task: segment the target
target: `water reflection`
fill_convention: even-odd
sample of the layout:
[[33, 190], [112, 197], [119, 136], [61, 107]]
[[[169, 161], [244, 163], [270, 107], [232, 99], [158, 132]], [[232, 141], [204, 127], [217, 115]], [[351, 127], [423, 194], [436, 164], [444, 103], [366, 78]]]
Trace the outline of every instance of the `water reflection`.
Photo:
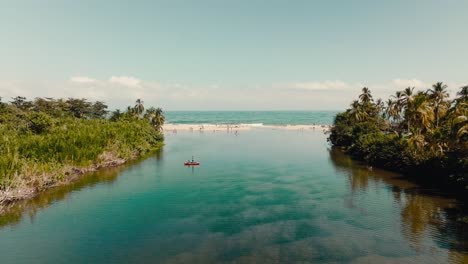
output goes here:
[[[62, 252], [69, 252], [73, 259], [67, 255], [62, 258], [51, 249], [47, 258], [70, 259], [83, 264], [87, 258], [98, 262], [100, 256], [114, 257], [114, 262], [131, 263], [142, 263], [146, 260], [186, 263], [227, 262], [285, 263], [295, 261], [363, 263], [447, 263], [468, 263], [466, 225], [462, 220], [465, 215], [456, 200], [432, 194], [415, 184], [402, 179], [399, 175], [376, 169], [369, 170], [337, 150], [330, 150], [330, 160], [334, 166], [324, 166], [326, 173], [313, 173], [309, 167], [283, 165], [266, 169], [264, 164], [251, 163], [249, 156], [239, 160], [246, 166], [239, 167], [222, 164], [218, 167], [200, 167], [198, 177], [188, 177], [190, 172], [178, 162], [186, 157], [187, 150], [174, 144], [168, 148], [173, 152], [161, 163], [163, 151], [152, 157], [153, 161], [133, 167], [141, 178], [120, 178], [124, 183], [119, 191], [117, 200], [112, 199], [94, 212], [80, 210], [80, 227], [72, 231], [67, 221], [57, 231], [54, 222], [48, 222], [38, 234], [56, 236], [47, 244], [50, 249], [58, 248], [60, 242], [74, 239], [76, 243], [64, 245]], [[14, 225], [27, 215], [33, 220], [37, 212], [60, 200], [67, 199], [72, 192], [98, 184], [113, 184], [125, 166], [102, 171], [81, 178], [71, 185], [49, 190], [31, 201], [17, 204], [5, 215], [0, 217], [1, 225]], [[31, 240], [42, 244], [41, 235], [31, 235], [30, 229], [19, 229], [5, 233], [2, 246], [13, 261], [16, 255]], [[167, 180], [171, 174], [171, 181], [154, 181], [146, 188], [147, 181], [139, 181], [145, 177], [152, 177], [156, 167]], [[127, 190], [126, 179], [131, 179], [139, 183], [137, 193], [130, 189], [131, 195], [121, 196], [120, 191]], [[210, 145], [204, 143], [206, 153], [216, 153], [220, 142]], [[287, 162], [299, 161], [301, 156], [292, 156]], [[242, 148], [233, 148], [232, 152], [245, 152]], [[344, 195], [345, 206], [337, 204]], [[42, 261], [46, 263], [58, 263], [66, 261]], [[34, 254], [26, 251], [24, 258]], [[154, 168], [152, 162], [161, 164]], [[338, 180], [330, 179], [337, 174]], [[320, 158], [327, 154], [320, 152]], [[58, 209], [57, 214], [65, 213]]]
[[[80, 177], [69, 185], [60, 186], [47, 190], [30, 200], [25, 200], [13, 203], [10, 207], [6, 209], [4, 213], [0, 217], [0, 228], [9, 225], [15, 225], [21, 222], [23, 217], [29, 217], [32, 223], [34, 221], [34, 217], [40, 210], [45, 208], [58, 201], [63, 200], [68, 198], [72, 192], [78, 191], [84, 188], [90, 187], [99, 184], [111, 184], [116, 181], [118, 175], [130, 166], [142, 161], [140, 160], [136, 160], [120, 166], [102, 169], [98, 171], [84, 175]], [[154, 159], [159, 162], [163, 157], [163, 146], [149, 159]]]
[[358, 194], [380, 189], [371, 187], [384, 184], [386, 189], [390, 190], [393, 200], [394, 205], [400, 210], [401, 232], [403, 236], [410, 244], [413, 249], [417, 252], [422, 251], [428, 245], [426, 243], [427, 239], [433, 240], [442, 248], [449, 249], [449, 258], [454, 263], [468, 263], [468, 243], [467, 210], [454, 199], [445, 197], [428, 189], [419, 186], [403, 178], [397, 174], [386, 171], [376, 169], [370, 170], [365, 166], [354, 161], [340, 150], [334, 148], [330, 150], [330, 159], [339, 173], [345, 175], [347, 178], [350, 193], [346, 200], [346, 204], [351, 207], [357, 207], [354, 197], [360, 195]]

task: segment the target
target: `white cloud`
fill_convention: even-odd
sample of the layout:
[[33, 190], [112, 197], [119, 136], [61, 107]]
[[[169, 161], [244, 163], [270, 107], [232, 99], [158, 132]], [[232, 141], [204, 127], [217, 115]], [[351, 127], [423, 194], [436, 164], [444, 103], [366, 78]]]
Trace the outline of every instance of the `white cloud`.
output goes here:
[[422, 81], [417, 79], [394, 79], [392, 82], [392, 84], [398, 88], [415, 87], [418, 89], [423, 89], [429, 86], [429, 85]]
[[339, 80], [330, 81], [326, 80], [328, 81], [316, 82], [301, 82], [291, 83], [287, 85], [287, 87], [295, 89], [310, 90], [320, 90], [341, 89], [345, 89], [350, 87], [350, 84], [347, 83]]
[[[338, 80], [324, 81], [287, 82], [280, 84], [266, 84], [235, 86], [216, 84], [209, 84], [196, 86], [182, 83], [161, 83], [149, 80], [140, 80], [133, 77], [123, 76], [113, 76], [108, 79], [101, 80], [83, 76], [76, 76], [64, 81], [16, 81], [0, 80], [0, 95], [5, 102], [16, 96], [24, 96], [31, 100], [36, 97], [73, 98], [86, 98], [91, 101], [97, 100], [106, 102], [111, 109], [119, 108], [124, 109], [127, 105], [132, 105], [137, 98], [142, 98], [147, 106], [158, 106], [168, 110], [305, 110], [309, 109], [336, 110], [348, 108], [350, 102], [361, 93], [361, 88], [365, 86], [370, 88], [374, 97], [386, 99], [396, 91], [401, 90], [408, 86], [414, 86], [418, 89], [427, 89], [434, 81], [425, 81], [414, 79], [397, 79], [370, 83], [348, 82]], [[454, 96], [461, 85], [457, 83], [448, 83], [450, 94]]]
[[128, 76], [112, 76], [111, 78], [110, 76], [109, 82], [129, 87], [140, 87], [141, 82], [142, 81], [134, 77]]
[[96, 80], [89, 77], [83, 76], [73, 76], [75, 77], [71, 77], [70, 80], [71, 82], [80, 83], [92, 83], [96, 82]]

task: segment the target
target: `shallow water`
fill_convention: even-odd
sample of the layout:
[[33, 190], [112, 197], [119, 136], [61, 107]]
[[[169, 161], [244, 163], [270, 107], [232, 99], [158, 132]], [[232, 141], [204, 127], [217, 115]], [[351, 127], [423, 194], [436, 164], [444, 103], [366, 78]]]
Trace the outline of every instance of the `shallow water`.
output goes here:
[[[378, 170], [369, 171], [338, 151], [329, 149], [326, 138], [321, 132], [257, 129], [238, 133], [216, 132], [167, 134], [165, 147], [153, 157], [126, 167], [110, 169], [84, 177], [72, 185], [50, 190], [31, 201], [18, 204], [7, 214], [0, 217], [0, 263], [258, 263], [285, 263], [289, 262], [320, 263], [467, 263], [467, 225], [461, 221], [467, 216], [462, 214], [457, 200], [435, 195], [391, 173]], [[199, 167], [189, 168], [181, 164], [193, 155], [203, 164]]]

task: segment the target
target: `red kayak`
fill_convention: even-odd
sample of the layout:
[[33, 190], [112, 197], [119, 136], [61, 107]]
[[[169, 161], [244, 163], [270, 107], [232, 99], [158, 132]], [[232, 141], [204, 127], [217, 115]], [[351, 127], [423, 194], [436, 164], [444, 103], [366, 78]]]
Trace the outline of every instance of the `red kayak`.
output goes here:
[[184, 165], [187, 166], [197, 166], [201, 164], [198, 162], [185, 162]]

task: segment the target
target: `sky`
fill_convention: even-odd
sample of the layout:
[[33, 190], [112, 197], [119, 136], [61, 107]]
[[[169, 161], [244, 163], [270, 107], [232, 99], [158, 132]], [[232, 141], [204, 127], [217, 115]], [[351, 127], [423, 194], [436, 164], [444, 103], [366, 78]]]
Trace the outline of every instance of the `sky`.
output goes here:
[[468, 23], [466, 16], [468, 0], [418, 0], [366, 1], [236, 0], [158, 1], [82, 0], [42, 1], [0, 0], [0, 96], [7, 102], [12, 96], [41, 97], [77, 97], [103, 101], [113, 108], [122, 108], [140, 98], [144, 100], [146, 105], [159, 106], [166, 110], [344, 110], [358, 94], [363, 86], [368, 86], [376, 97], [386, 98], [397, 90], [410, 86], [425, 90], [438, 80], [447, 83], [453, 96], [461, 85], [468, 85]]

